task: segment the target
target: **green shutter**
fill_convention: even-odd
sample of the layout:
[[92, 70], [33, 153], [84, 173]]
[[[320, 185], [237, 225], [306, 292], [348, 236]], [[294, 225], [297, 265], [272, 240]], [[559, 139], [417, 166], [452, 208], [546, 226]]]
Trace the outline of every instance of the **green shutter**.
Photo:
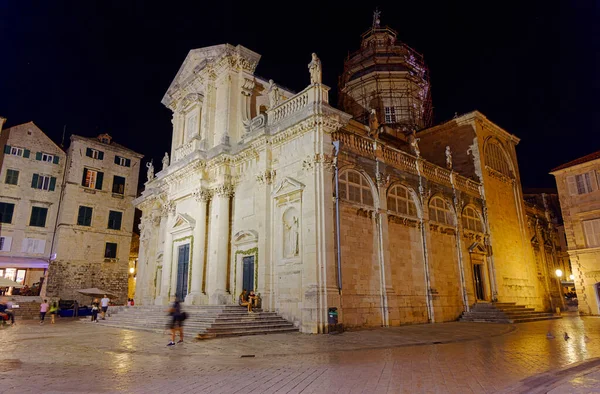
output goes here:
[[42, 152], [36, 152], [36, 157], [35, 159], [39, 161], [42, 160]]
[[102, 190], [103, 174], [102, 172], [97, 172], [96, 183], [96, 184], [95, 188], [98, 190]]
[[24, 151], [23, 157], [25, 158], [29, 158], [30, 156], [30, 150], [26, 149]]
[[55, 189], [56, 182], [56, 178], [55, 177], [51, 177], [50, 181], [49, 188], [50, 191], [54, 191]]
[[129, 167], [130, 167], [131, 163], [130, 159], [126, 159], [126, 166]]
[[31, 187], [33, 188], [37, 188], [38, 180], [38, 176], [39, 178], [38, 174], [33, 174]]
[[11, 148], [11, 146], [7, 145], [5, 145], [4, 148], [4, 153], [6, 154], [10, 154]]
[[87, 173], [88, 169], [86, 168], [84, 168], [83, 174], [82, 181], [81, 185], [84, 186], [85, 186], [86, 176], [87, 178]]
[[59, 162], [59, 156], [55, 155], [53, 158], [53, 164], [58, 164]]
[[98, 159], [101, 160], [103, 160], [104, 154], [104, 152], [103, 151], [99, 151], [98, 155]]
[[90, 148], [86, 148], [86, 156], [91, 157], [92, 157], [92, 149]]

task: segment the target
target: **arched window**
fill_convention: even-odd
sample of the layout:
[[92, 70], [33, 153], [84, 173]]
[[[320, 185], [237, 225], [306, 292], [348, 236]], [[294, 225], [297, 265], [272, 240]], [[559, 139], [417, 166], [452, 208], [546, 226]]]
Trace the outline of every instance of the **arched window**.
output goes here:
[[349, 170], [339, 175], [339, 190], [340, 198], [349, 201], [366, 205], [373, 206], [373, 197], [370, 185], [365, 177], [355, 170]]
[[438, 197], [434, 197], [431, 201], [429, 207], [429, 216], [430, 220], [443, 224], [448, 225], [454, 225], [454, 223], [451, 211], [448, 205], [442, 198]]
[[417, 216], [415, 204], [408, 190], [404, 187], [400, 185], [396, 185], [391, 188], [388, 192], [387, 199], [387, 206], [388, 210], [404, 215], [416, 217]]
[[483, 225], [481, 220], [479, 216], [475, 210], [471, 207], [466, 207], [462, 214], [462, 223], [464, 228], [470, 230], [478, 232], [483, 232]]
[[496, 142], [493, 141], [488, 143], [486, 149], [485, 153], [485, 157], [486, 165], [506, 176], [512, 178], [513, 176], [510, 166], [507, 160], [507, 156], [504, 151], [502, 147]]

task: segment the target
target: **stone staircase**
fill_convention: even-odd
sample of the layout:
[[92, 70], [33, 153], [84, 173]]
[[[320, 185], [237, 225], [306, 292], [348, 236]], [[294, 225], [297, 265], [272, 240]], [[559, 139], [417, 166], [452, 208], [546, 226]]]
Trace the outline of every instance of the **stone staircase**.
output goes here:
[[[265, 312], [258, 310], [251, 314], [247, 312], [247, 308], [234, 305], [222, 305], [218, 306], [183, 306], [182, 310], [189, 314], [184, 324], [185, 331], [189, 333], [196, 333], [200, 339], [222, 337], [292, 332], [299, 331], [294, 325], [273, 312]], [[106, 320], [100, 320], [100, 324], [123, 328], [137, 329], [158, 332], [164, 332], [170, 322], [170, 318], [166, 313], [167, 306], [138, 306], [130, 307], [121, 306], [117, 307], [109, 307], [108, 315]]]
[[520, 323], [544, 320], [560, 319], [562, 317], [552, 313], [542, 312], [538, 312], [533, 308], [529, 308], [515, 303], [503, 302], [496, 302], [492, 303], [484, 302], [478, 302], [473, 306], [469, 312], [464, 312], [458, 321], [477, 322], [504, 323]]

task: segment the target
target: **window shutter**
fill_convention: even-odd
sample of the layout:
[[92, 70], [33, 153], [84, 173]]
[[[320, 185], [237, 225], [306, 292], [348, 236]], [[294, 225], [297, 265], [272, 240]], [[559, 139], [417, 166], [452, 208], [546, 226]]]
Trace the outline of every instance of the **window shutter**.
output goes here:
[[50, 191], [54, 191], [55, 189], [56, 182], [56, 178], [55, 177], [51, 177], [50, 181], [49, 188]]
[[25, 158], [29, 158], [30, 156], [30, 150], [26, 149], [24, 151], [23, 157]]
[[578, 191], [575, 176], [569, 176], [566, 178], [568, 189], [569, 195], [577, 195], [578, 193]]
[[5, 145], [4, 148], [4, 153], [6, 154], [10, 154], [11, 148], [11, 146], [7, 145]]
[[129, 167], [130, 167], [131, 163], [131, 160], [130, 159], [126, 159], [126, 166]]
[[114, 162], [115, 164], [119, 164], [120, 163], [119, 156], [115, 155]]
[[78, 213], [77, 222], [78, 225], [82, 225], [84, 222], [85, 213], [85, 209], [82, 205], [81, 207], [80, 205]]
[[101, 160], [103, 160], [104, 154], [104, 152], [100, 151], [99, 151], [98, 155], [98, 159]]
[[82, 181], [81, 185], [84, 186], [85, 186], [85, 183], [87, 175], [88, 169], [86, 168], [84, 168], [83, 174]]
[[586, 239], [586, 243], [588, 247], [591, 247], [595, 245], [595, 239], [593, 225], [592, 221], [585, 221], [583, 222], [584, 226], [584, 231]]
[[12, 237], [7, 237], [5, 236], [3, 237], [4, 241], [2, 247], [0, 250], [5, 251], [11, 251]]
[[36, 160], [40, 161], [41, 159], [42, 161], [42, 152], [36, 152]]
[[33, 188], [37, 188], [38, 180], [39, 177], [38, 174], [33, 174], [31, 187]]
[[588, 177], [589, 175], [589, 180], [591, 188], [591, 191], [595, 191], [598, 190], [597, 178], [596, 177], [595, 171], [590, 171]]
[[59, 156], [55, 155], [53, 158], [53, 164], [58, 164], [59, 162]]
[[42, 209], [40, 211], [39, 217], [40, 216], [39, 222], [42, 226], [40, 227], [45, 227], [46, 225], [46, 221], [48, 209], [46, 208]]
[[92, 157], [92, 149], [90, 148], [86, 148], [86, 156], [91, 157]]
[[96, 182], [95, 187], [97, 190], [102, 190], [103, 174], [103, 172], [97, 172]]

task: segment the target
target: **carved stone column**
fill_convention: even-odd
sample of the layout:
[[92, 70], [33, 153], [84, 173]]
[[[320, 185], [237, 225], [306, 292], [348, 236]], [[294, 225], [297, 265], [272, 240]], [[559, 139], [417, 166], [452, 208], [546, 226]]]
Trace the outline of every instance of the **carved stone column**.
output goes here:
[[208, 282], [209, 304], [214, 305], [221, 305], [230, 302], [231, 298], [227, 288], [229, 256], [230, 214], [230, 200], [233, 194], [233, 187], [227, 183], [214, 189], [214, 195], [211, 212], [211, 230], [209, 235], [210, 239], [209, 244]]
[[156, 305], [166, 305], [169, 303], [172, 266], [173, 254], [173, 238], [170, 232], [175, 211], [175, 205], [172, 201], [168, 201], [163, 206], [162, 216], [166, 223], [165, 228], [163, 257], [162, 262], [162, 276], [160, 294], [156, 299]]
[[190, 292], [186, 298], [185, 303], [191, 305], [197, 305], [206, 304], [207, 300], [205, 295], [202, 291], [202, 285], [204, 278], [204, 264], [206, 260], [206, 249], [205, 251], [206, 239], [207, 206], [211, 196], [211, 192], [205, 189], [201, 189], [193, 193], [198, 205], [196, 219], [196, 224], [193, 233], [192, 267], [191, 272], [191, 287]]

